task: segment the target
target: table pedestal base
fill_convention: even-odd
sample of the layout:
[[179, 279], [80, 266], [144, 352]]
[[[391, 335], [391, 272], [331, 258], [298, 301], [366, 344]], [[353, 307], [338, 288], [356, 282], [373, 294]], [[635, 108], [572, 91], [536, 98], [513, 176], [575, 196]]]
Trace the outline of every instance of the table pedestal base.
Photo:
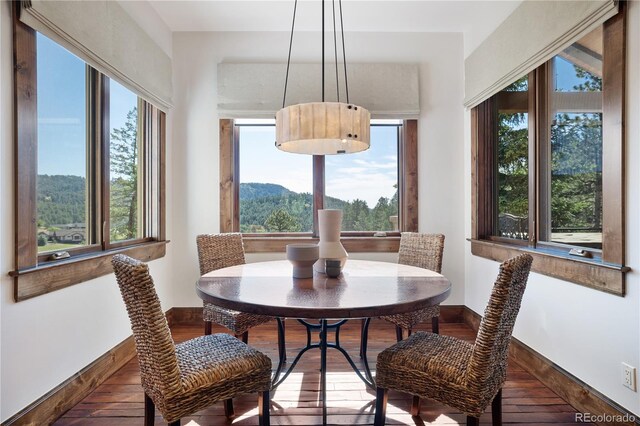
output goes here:
[[[326, 379], [327, 367], [326, 362], [327, 348], [336, 349], [343, 355], [351, 367], [361, 380], [371, 389], [375, 389], [375, 384], [368, 363], [366, 350], [367, 346], [368, 329], [371, 318], [366, 318], [361, 329], [361, 337], [362, 359], [364, 370], [362, 373], [346, 350], [340, 344], [340, 327], [345, 324], [348, 320], [340, 320], [330, 324], [327, 319], [320, 320], [318, 324], [310, 323], [304, 320], [296, 320], [306, 327], [307, 335], [306, 346], [302, 348], [289, 366], [285, 369], [286, 360], [285, 355], [282, 350], [279, 354], [279, 362], [273, 380], [272, 389], [276, 389], [288, 376], [293, 370], [304, 353], [311, 349], [319, 348], [321, 353], [320, 360], [320, 399], [322, 406], [322, 413], [323, 425], [326, 425], [327, 419], [326, 392]], [[284, 348], [284, 324], [280, 318], [278, 318], [278, 336], [280, 348]], [[319, 331], [319, 338], [318, 342], [312, 343], [312, 331]], [[328, 331], [334, 331], [334, 342], [328, 342]]]

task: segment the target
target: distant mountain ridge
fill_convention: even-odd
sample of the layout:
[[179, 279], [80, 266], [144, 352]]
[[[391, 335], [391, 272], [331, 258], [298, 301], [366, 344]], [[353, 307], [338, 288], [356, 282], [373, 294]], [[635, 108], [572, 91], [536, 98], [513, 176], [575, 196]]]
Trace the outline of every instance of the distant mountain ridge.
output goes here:
[[240, 200], [250, 200], [268, 197], [282, 197], [296, 194], [296, 193], [278, 184], [264, 183], [241, 183], [239, 188], [240, 192]]

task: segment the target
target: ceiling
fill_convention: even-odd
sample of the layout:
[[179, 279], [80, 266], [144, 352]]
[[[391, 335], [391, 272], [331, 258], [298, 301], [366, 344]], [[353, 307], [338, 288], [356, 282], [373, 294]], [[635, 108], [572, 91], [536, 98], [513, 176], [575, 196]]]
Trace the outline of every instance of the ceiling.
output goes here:
[[[482, 40], [519, 5], [520, 0], [506, 1], [486, 1], [478, 0], [452, 1], [343, 0], [343, 10], [345, 31], [370, 32], [461, 32], [465, 34], [465, 40]], [[172, 31], [290, 31], [294, 0], [289, 0], [230, 0], [190, 1], [149, 0], [149, 2]], [[299, 0], [296, 24], [296, 31], [317, 31], [320, 26], [321, 2], [317, 0]], [[332, 1], [326, 1], [327, 29], [331, 27], [331, 15]], [[336, 11], [339, 4], [336, 0]]]

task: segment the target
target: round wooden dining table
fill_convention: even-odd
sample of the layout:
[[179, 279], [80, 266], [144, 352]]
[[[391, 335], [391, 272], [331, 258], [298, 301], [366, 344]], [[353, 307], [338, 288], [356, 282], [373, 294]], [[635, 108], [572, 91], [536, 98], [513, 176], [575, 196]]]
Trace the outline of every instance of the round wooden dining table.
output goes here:
[[[251, 263], [224, 268], [205, 274], [196, 282], [196, 293], [205, 301], [224, 308], [250, 313], [278, 317], [278, 338], [284, 343], [284, 326], [281, 318], [295, 318], [307, 328], [307, 342], [285, 371], [286, 355], [280, 352], [280, 360], [273, 379], [274, 388], [284, 381], [306, 350], [320, 348], [321, 398], [324, 424], [326, 424], [326, 349], [335, 349], [341, 352], [359, 377], [370, 387], [375, 387], [366, 356], [366, 343], [370, 318], [411, 312], [439, 304], [449, 296], [451, 286], [448, 280], [440, 274], [426, 269], [393, 263], [375, 261], [349, 260], [338, 278], [329, 278], [325, 274], [314, 272], [313, 278], [300, 279], [292, 277], [292, 265], [287, 260]], [[348, 353], [340, 346], [339, 337], [340, 328], [347, 319], [363, 318], [361, 354], [364, 372], [360, 371]], [[311, 334], [314, 330], [319, 331], [319, 342], [312, 343]], [[334, 342], [328, 342], [328, 331], [335, 331]], [[309, 319], [318, 321], [312, 324]]]

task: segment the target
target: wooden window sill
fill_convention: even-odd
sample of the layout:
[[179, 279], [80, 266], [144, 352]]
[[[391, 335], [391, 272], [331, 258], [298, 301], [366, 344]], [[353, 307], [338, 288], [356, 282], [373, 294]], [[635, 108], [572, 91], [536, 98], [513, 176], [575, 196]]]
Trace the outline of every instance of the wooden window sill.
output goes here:
[[[320, 239], [307, 236], [298, 237], [294, 236], [249, 236], [243, 235], [243, 242], [246, 253], [266, 253], [285, 252], [287, 244], [300, 243], [317, 243]], [[400, 236], [377, 237], [367, 236], [342, 236], [341, 241], [347, 252], [382, 252], [397, 253], [399, 249]]]
[[14, 279], [14, 300], [18, 302], [112, 273], [111, 258], [116, 254], [124, 254], [146, 262], [163, 257], [166, 252], [166, 244], [170, 241], [156, 241], [105, 251], [96, 252], [44, 264], [31, 268], [15, 271], [9, 273]]
[[574, 283], [605, 292], [620, 296], [625, 296], [625, 273], [631, 270], [627, 266], [605, 263], [597, 259], [588, 259], [571, 256], [563, 252], [555, 252], [545, 249], [534, 249], [514, 244], [486, 240], [468, 239], [471, 243], [471, 251], [473, 255], [501, 262], [523, 252], [529, 253], [534, 259], [531, 270], [538, 273]]

